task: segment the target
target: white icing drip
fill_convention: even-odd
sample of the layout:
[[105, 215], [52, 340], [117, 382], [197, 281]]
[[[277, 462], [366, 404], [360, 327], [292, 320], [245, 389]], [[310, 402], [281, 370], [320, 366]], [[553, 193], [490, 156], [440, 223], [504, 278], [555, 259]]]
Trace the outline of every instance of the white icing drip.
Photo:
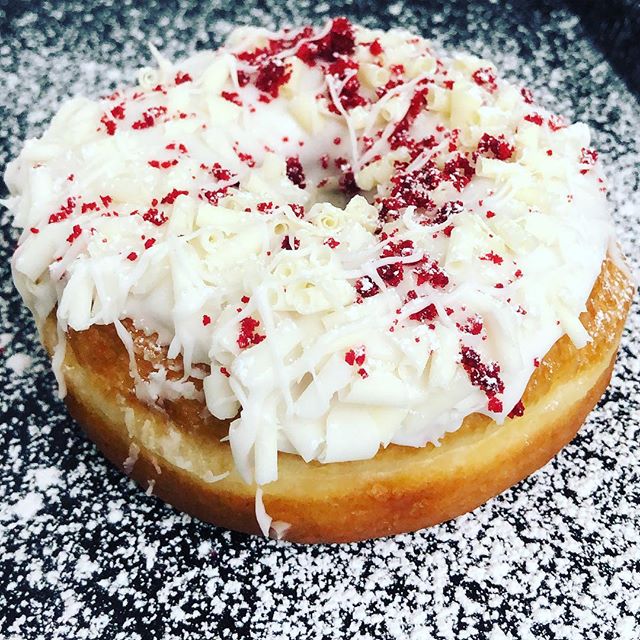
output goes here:
[[57, 339], [52, 358], [52, 369], [58, 385], [58, 398], [63, 399], [66, 395], [67, 391], [66, 382], [62, 370], [62, 366], [64, 361], [66, 350], [66, 335], [64, 329], [58, 324], [57, 331]]
[[261, 487], [257, 487], [255, 497], [255, 511], [256, 519], [262, 532], [265, 537], [269, 537], [269, 532], [273, 521], [266, 511], [263, 501], [263, 491]]

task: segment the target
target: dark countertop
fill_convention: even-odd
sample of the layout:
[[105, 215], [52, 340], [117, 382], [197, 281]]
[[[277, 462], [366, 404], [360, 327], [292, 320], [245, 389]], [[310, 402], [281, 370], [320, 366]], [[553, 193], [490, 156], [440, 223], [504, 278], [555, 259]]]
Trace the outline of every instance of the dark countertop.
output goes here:
[[[200, 523], [147, 496], [105, 462], [72, 421], [55, 395], [54, 381], [31, 320], [12, 287], [8, 260], [16, 237], [4, 210], [0, 216], [0, 581], [0, 639], [273, 638], [550, 639], [638, 639], [640, 627], [635, 621], [640, 605], [639, 359], [640, 335], [637, 304], [632, 311], [612, 385], [575, 440], [542, 470], [471, 514], [415, 534], [351, 545], [303, 547], [232, 533]], [[522, 81], [556, 111], [589, 124], [609, 175], [613, 208], [623, 247], [635, 269], [640, 257], [637, 226], [640, 110], [633, 91], [638, 89], [638, 10], [635, 2], [571, 3], [584, 21], [557, 2], [397, 2], [387, 3], [255, 0], [244, 2], [46, 2], [0, 2], [0, 168], [19, 151], [21, 139], [39, 133], [63, 98], [72, 93], [101, 94], [118, 82], [131, 82], [133, 70], [148, 60], [147, 38], [172, 57], [219, 44], [233, 23], [281, 24], [344, 14], [369, 26], [406, 26], [450, 47], [462, 48], [492, 59], [507, 76]], [[611, 67], [626, 75], [626, 84]]]

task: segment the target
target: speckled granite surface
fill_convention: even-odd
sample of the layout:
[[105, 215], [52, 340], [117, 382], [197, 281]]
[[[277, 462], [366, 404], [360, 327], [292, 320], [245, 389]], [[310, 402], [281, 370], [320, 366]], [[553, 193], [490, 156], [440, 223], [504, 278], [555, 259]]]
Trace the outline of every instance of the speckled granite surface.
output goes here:
[[[302, 638], [637, 639], [640, 635], [640, 528], [639, 429], [640, 329], [636, 305], [629, 322], [611, 387], [574, 442], [542, 470], [473, 513], [419, 534], [338, 547], [302, 547], [234, 534], [195, 521], [145, 495], [109, 466], [78, 430], [55, 395], [54, 380], [30, 319], [12, 286], [8, 261], [16, 236], [4, 211], [1, 216], [0, 268], [0, 639], [60, 638]], [[569, 11], [540, 3], [452, 2], [403, 3], [285, 2], [212, 2], [99, 3], [79, 1], [43, 4], [0, 3], [0, 167], [17, 153], [22, 138], [38, 134], [64, 96], [77, 92], [95, 95], [132, 78], [133, 70], [147, 59], [146, 38], [173, 57], [218, 44], [234, 22], [276, 25], [343, 14], [368, 25], [410, 27], [444, 45], [466, 49], [494, 59], [505, 74], [525, 82], [560, 114], [589, 122], [607, 168], [622, 245], [636, 270], [640, 256], [637, 225], [640, 112], [637, 101], [586, 38], [579, 21]]]

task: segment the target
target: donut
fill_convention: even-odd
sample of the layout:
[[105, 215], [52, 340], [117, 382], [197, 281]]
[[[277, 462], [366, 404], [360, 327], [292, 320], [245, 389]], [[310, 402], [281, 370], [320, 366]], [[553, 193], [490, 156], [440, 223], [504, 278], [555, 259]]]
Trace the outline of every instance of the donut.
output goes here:
[[152, 494], [183, 511], [218, 526], [300, 542], [348, 542], [417, 530], [467, 513], [544, 465], [573, 437], [607, 387], [634, 289], [613, 229], [600, 164], [586, 124], [568, 122], [536, 103], [530, 91], [502, 78], [491, 62], [468, 54], [443, 52], [420, 36], [401, 30], [371, 30], [337, 17], [323, 25], [273, 31], [252, 27], [235, 28], [223, 47], [174, 63], [150, 46], [155, 65], [140, 69], [136, 84], [96, 100], [76, 96], [63, 104], [41, 137], [27, 141], [4, 175], [11, 196], [4, 202], [22, 233], [11, 262], [15, 285], [31, 311], [69, 411], [105, 456]]

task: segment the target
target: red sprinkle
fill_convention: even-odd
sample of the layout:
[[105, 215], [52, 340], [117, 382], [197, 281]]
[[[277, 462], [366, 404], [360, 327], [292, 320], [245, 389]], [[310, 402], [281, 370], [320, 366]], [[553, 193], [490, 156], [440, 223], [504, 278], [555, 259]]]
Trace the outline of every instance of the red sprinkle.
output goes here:
[[366, 359], [366, 349], [364, 345], [361, 345], [354, 349], [351, 349], [345, 353], [345, 362], [351, 366], [356, 365], [360, 367], [363, 365]]
[[147, 162], [151, 167], [159, 169], [164, 169], [169, 168], [178, 164], [178, 159], [174, 159], [170, 160], [164, 161], [152, 160]]
[[168, 219], [166, 215], [162, 212], [157, 209], [152, 207], [147, 210], [142, 216], [144, 220], [150, 222], [155, 225], [160, 226], [165, 223]]
[[132, 129], [139, 130], [149, 128], [154, 126], [156, 118], [166, 114], [167, 110], [166, 106], [155, 106], [157, 107], [152, 107], [142, 113], [141, 118], [132, 124]]
[[67, 237], [67, 241], [71, 244], [81, 235], [82, 231], [81, 227], [78, 225], [74, 225], [72, 229], [72, 233]]
[[112, 120], [111, 120], [105, 115], [99, 120], [105, 127], [108, 135], [114, 136], [116, 130], [116, 123]]
[[62, 205], [60, 209], [56, 212], [50, 215], [48, 222], [51, 223], [55, 223], [63, 220], [67, 218], [72, 212], [75, 207], [75, 199], [72, 197], [68, 197], [66, 203]]
[[430, 266], [421, 265], [414, 269], [414, 273], [416, 277], [416, 282], [418, 286], [426, 283], [430, 284], [433, 288], [445, 288], [449, 283], [449, 277], [442, 271], [437, 263], [433, 262]]
[[466, 157], [460, 154], [459, 155], [445, 163], [443, 172], [445, 179], [450, 180], [457, 191], [461, 191], [471, 180], [475, 172], [474, 168]]
[[496, 158], [503, 161], [511, 158], [515, 150], [515, 148], [506, 141], [503, 135], [502, 135], [497, 138], [486, 133], [483, 135], [478, 143], [477, 149], [478, 153], [485, 155], [491, 154]]
[[221, 189], [217, 189], [213, 190], [209, 189], [203, 189], [198, 196], [202, 200], [206, 200], [210, 204], [217, 205], [220, 198], [224, 198], [227, 194], [227, 187], [222, 187]]
[[286, 173], [289, 180], [294, 184], [302, 189], [306, 188], [306, 180], [305, 173], [299, 158], [298, 156], [293, 156], [286, 159]]
[[468, 333], [472, 335], [478, 335], [482, 332], [483, 326], [483, 322], [481, 317], [477, 314], [468, 318], [467, 319], [467, 323], [463, 325], [457, 324], [458, 329], [463, 332]]
[[528, 88], [524, 87], [522, 87], [520, 91], [525, 103], [530, 104], [532, 104], [534, 101], [532, 93]]
[[496, 75], [490, 67], [484, 67], [475, 71], [472, 75], [473, 80], [480, 86], [484, 88], [491, 93], [494, 93], [497, 89]]
[[286, 67], [279, 59], [270, 59], [259, 69], [255, 82], [256, 87], [260, 90], [274, 98], [278, 96], [281, 87], [288, 81], [291, 76], [291, 70]]
[[225, 377], [229, 378], [231, 374], [229, 372], [225, 367], [220, 367], [220, 371]]
[[381, 55], [383, 53], [383, 49], [379, 41], [376, 38], [369, 46], [369, 50], [372, 55], [377, 56]]
[[113, 118], [117, 119], [122, 120], [125, 118], [125, 113], [124, 104], [120, 104], [112, 108], [110, 112]]
[[88, 211], [96, 211], [98, 210], [98, 206], [96, 202], [88, 202], [86, 203], [82, 203], [81, 208], [81, 214], [83, 214], [87, 212]]
[[[399, 210], [408, 206], [412, 206], [425, 211], [431, 211], [435, 206], [431, 198], [431, 193], [441, 183], [442, 175], [435, 165], [429, 162], [421, 169], [409, 173], [403, 172], [392, 177], [391, 182], [393, 186], [390, 195], [382, 200], [380, 214], [381, 218], [385, 221], [397, 219]], [[427, 223], [433, 223], [433, 220], [426, 220]]]
[[324, 60], [330, 62], [342, 55], [351, 55], [355, 49], [355, 37], [352, 25], [347, 18], [343, 17], [333, 19], [329, 32], [323, 37], [314, 41], [302, 43], [295, 55], [310, 66], [314, 66], [317, 60]]
[[[261, 202], [257, 203], [256, 208], [260, 213], [272, 213], [274, 206], [273, 202], [269, 201], [270, 202]], [[252, 209], [248, 208], [245, 210], [248, 212]]]
[[489, 261], [493, 263], [494, 264], [499, 265], [503, 263], [503, 258], [499, 255], [495, 253], [491, 250], [490, 252], [480, 257], [480, 260]]
[[192, 78], [188, 73], [178, 72], [175, 77], [174, 81], [176, 85], [179, 85], [188, 82], [192, 82]]
[[221, 97], [230, 102], [238, 106], [242, 106], [242, 100], [237, 92], [221, 91]]
[[304, 216], [304, 207], [301, 205], [293, 203], [290, 203], [289, 206], [297, 218], [302, 219]]
[[567, 126], [565, 121], [563, 117], [555, 114], [551, 114], [548, 119], [548, 125], [551, 130], [555, 132]]
[[171, 143], [164, 147], [168, 150], [176, 150], [176, 149], [181, 153], [187, 153], [188, 151], [185, 145], [181, 143]]
[[323, 244], [330, 247], [331, 249], [335, 249], [336, 247], [340, 245], [340, 242], [336, 240], [332, 237], [329, 237], [329, 238], [325, 240]]
[[298, 238], [293, 237], [293, 244], [291, 241], [292, 237], [286, 234], [283, 238], [281, 245], [281, 248], [285, 250], [297, 250], [300, 246], [300, 242]]
[[136, 252], [131, 252], [127, 255], [127, 259], [131, 261], [135, 261], [136, 260], [138, 256]]
[[187, 195], [190, 193], [185, 190], [179, 190], [175, 188], [161, 199], [161, 204], [173, 204], [178, 197], [182, 195]]
[[355, 288], [358, 294], [363, 298], [367, 298], [375, 295], [379, 292], [379, 288], [377, 284], [372, 281], [370, 277], [365, 275], [361, 278], [357, 280], [355, 284]]
[[[579, 160], [581, 164], [591, 167], [595, 165], [597, 161], [598, 157], [598, 153], [596, 150], [588, 148], [582, 148]], [[584, 169], [581, 173], [585, 173]]]
[[512, 419], [514, 418], [523, 416], [525, 411], [525, 407], [521, 399], [513, 408], [508, 414], [508, 418]]
[[251, 168], [255, 167], [255, 160], [251, 154], [246, 153], [239, 151], [237, 147], [234, 147], [234, 150], [241, 161]]
[[144, 247], [145, 249], [149, 249], [150, 248], [155, 244], [156, 240], [155, 238], [147, 238], [149, 239], [145, 240]]
[[410, 319], [415, 320], [419, 322], [429, 322], [435, 319], [438, 315], [437, 309], [433, 303], [420, 310], [414, 313], [409, 316]]
[[205, 314], [202, 317], [202, 323], [204, 326], [208, 326], [211, 322], [211, 318], [209, 315]]
[[[463, 346], [461, 350], [461, 363], [473, 385], [478, 387], [486, 394], [488, 398], [493, 399], [496, 394], [500, 394], [504, 392], [504, 384], [500, 377], [500, 366], [495, 362], [491, 362], [487, 364], [483, 363], [478, 353], [470, 347]], [[494, 409], [490, 408], [491, 411], [500, 412]], [[497, 406], [495, 402], [493, 406]]]
[[260, 324], [260, 322], [252, 317], [243, 318], [240, 322], [240, 331], [237, 340], [238, 347], [242, 349], [256, 345], [263, 341], [266, 336], [257, 334], [256, 331]]
[[540, 115], [536, 113], [532, 113], [534, 114], [529, 114], [524, 116], [524, 120], [530, 122], [531, 122], [541, 127], [544, 121], [541, 115]]

